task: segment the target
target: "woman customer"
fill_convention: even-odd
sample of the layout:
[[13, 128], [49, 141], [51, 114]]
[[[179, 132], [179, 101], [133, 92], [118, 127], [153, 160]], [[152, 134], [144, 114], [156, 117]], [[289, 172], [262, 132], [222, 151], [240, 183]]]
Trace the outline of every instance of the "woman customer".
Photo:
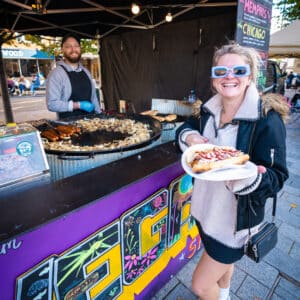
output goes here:
[[191, 207], [191, 212], [195, 219], [204, 245], [204, 252], [193, 274], [192, 286], [195, 293], [202, 299], [229, 299], [229, 290], [235, 262], [242, 258], [244, 251], [244, 245], [248, 237], [248, 226], [250, 225], [252, 234], [256, 233], [264, 217], [264, 206], [267, 198], [276, 194], [282, 187], [284, 182], [288, 177], [288, 172], [286, 164], [286, 148], [285, 143], [286, 133], [282, 115], [286, 116], [288, 109], [285, 102], [277, 106], [278, 111], [261, 100], [256, 85], [259, 63], [259, 56], [255, 50], [233, 43], [222, 47], [215, 52], [211, 72], [212, 85], [217, 94], [201, 106], [200, 118], [191, 117], [177, 130], [176, 139], [182, 151], [195, 144], [208, 143], [218, 145], [232, 146], [250, 155], [250, 160], [257, 165], [257, 171], [255, 175], [245, 179], [217, 181], [206, 181], [195, 178]]

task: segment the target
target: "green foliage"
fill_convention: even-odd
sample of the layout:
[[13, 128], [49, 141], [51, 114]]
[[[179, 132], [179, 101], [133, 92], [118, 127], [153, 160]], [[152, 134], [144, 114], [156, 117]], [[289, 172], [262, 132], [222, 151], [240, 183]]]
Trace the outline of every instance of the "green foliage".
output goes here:
[[[29, 44], [33, 44], [38, 46], [42, 48], [40, 49], [50, 55], [52, 55], [56, 56], [60, 54], [61, 44], [61, 38], [51, 38], [32, 35], [25, 35], [26, 40]], [[82, 39], [81, 42], [82, 53], [88, 53], [97, 54], [97, 40]]]
[[0, 44], [2, 45], [3, 43], [10, 44], [11, 44], [13, 39], [14, 39], [14, 33], [7, 31], [4, 30], [0, 32]]
[[32, 35], [29, 34], [25, 34], [24, 36], [26, 40], [26, 41], [30, 41], [30, 42], [38, 45], [42, 43], [42, 40], [40, 36]]
[[276, 6], [280, 11], [282, 15], [283, 20], [288, 22], [289, 23], [297, 19], [300, 19], [300, 1], [298, 0], [281, 0], [276, 3]]
[[88, 53], [97, 54], [98, 50], [97, 41], [95, 40], [82, 39], [81, 41], [82, 53]]

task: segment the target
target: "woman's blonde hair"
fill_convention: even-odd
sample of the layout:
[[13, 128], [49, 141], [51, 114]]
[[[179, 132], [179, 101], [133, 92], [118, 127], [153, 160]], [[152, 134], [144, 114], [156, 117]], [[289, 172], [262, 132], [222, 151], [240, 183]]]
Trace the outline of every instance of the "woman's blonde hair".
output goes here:
[[213, 66], [217, 66], [219, 59], [223, 56], [227, 54], [236, 54], [242, 56], [247, 64], [249, 64], [251, 71], [251, 79], [255, 84], [256, 82], [259, 74], [259, 70], [261, 63], [261, 59], [258, 52], [255, 49], [247, 47], [241, 46], [235, 42], [231, 42], [227, 45], [224, 45], [220, 48], [215, 51], [213, 58]]

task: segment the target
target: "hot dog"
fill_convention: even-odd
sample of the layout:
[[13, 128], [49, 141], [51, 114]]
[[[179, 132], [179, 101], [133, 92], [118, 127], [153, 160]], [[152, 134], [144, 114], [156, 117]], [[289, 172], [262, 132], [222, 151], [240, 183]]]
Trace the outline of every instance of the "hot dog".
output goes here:
[[205, 145], [208, 147], [204, 147], [203, 150], [197, 149], [193, 151], [188, 152], [186, 158], [187, 163], [192, 169], [194, 173], [199, 173], [232, 165], [237, 165], [246, 163], [250, 158], [248, 154], [243, 153], [243, 152], [232, 147], [225, 146]]

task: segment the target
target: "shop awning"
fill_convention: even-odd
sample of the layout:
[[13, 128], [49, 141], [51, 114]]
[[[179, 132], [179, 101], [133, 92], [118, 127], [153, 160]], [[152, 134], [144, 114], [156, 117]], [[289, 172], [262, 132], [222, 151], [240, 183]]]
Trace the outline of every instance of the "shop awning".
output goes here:
[[3, 48], [2, 51], [2, 55], [4, 59], [54, 59], [54, 56], [42, 51], [38, 50], [27, 49], [9, 48]]

